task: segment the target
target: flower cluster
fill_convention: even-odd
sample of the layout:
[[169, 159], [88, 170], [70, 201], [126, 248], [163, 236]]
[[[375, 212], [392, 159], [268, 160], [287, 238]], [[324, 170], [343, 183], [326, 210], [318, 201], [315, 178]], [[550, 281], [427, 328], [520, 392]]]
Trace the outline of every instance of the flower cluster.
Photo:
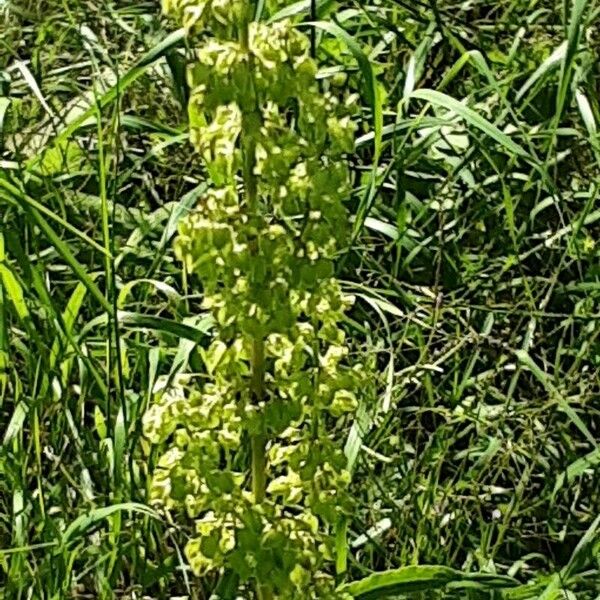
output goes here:
[[184, 23], [196, 57], [188, 72], [192, 91], [189, 108], [191, 140], [205, 164], [213, 186], [181, 225], [176, 248], [188, 271], [199, 276], [203, 286], [204, 306], [214, 314], [218, 333], [204, 355], [208, 381], [186, 394], [162, 394], [144, 416], [145, 433], [152, 442], [169, 445], [157, 466], [152, 486], [152, 500], [170, 509], [184, 509], [195, 520], [197, 535], [187, 544], [186, 555], [195, 574], [224, 569], [237, 573], [241, 584], [256, 588], [258, 598], [304, 599], [341, 598], [325, 568], [333, 556], [334, 527], [351, 508], [345, 458], [331, 431], [338, 419], [355, 410], [363, 376], [360, 365], [351, 366], [341, 320], [350, 303], [333, 274], [334, 259], [344, 243], [348, 218], [343, 203], [349, 192], [349, 173], [343, 156], [354, 148], [353, 97], [342, 100], [320, 91], [307, 38], [286, 20], [269, 24], [250, 20], [247, 0], [165, 0], [165, 9]]

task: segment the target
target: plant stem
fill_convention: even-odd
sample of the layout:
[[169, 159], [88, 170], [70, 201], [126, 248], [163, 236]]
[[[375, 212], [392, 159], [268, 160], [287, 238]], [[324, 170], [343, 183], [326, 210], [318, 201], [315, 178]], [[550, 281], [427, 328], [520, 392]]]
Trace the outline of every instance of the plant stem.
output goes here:
[[257, 596], [258, 600], [273, 600], [274, 597], [272, 592], [269, 587], [257, 585]]
[[[251, 219], [257, 216], [259, 210], [257, 188], [257, 179], [254, 172], [255, 160], [255, 140], [249, 132], [252, 119], [259, 116], [256, 105], [250, 111], [246, 109], [243, 113], [241, 140], [241, 145], [243, 156], [243, 180], [247, 210]], [[251, 450], [251, 477], [254, 500], [256, 504], [262, 503], [265, 497], [266, 485], [266, 436], [262, 424], [259, 432], [251, 436], [250, 442]], [[253, 340], [253, 344], [251, 364], [252, 374], [251, 382], [253, 402], [257, 405], [264, 401], [264, 380], [265, 376], [264, 355], [264, 340], [257, 335]], [[248, 54], [248, 65], [251, 75], [253, 66], [252, 56], [249, 50], [249, 18], [240, 29], [240, 43], [242, 47]], [[273, 600], [273, 594], [270, 586], [262, 584], [256, 581], [256, 596], [258, 600]], [[261, 251], [258, 235], [251, 245], [253, 254], [257, 254]], [[253, 88], [252, 76], [250, 77], [251, 87]], [[253, 96], [254, 89], [249, 90]], [[248, 18], [250, 14], [250, 5], [248, 11]]]
[[[258, 431], [260, 432], [251, 436], [252, 470], [252, 489], [254, 497], [256, 503], [260, 503], [264, 500], [266, 487], [266, 457], [265, 453], [266, 437], [263, 431]], [[253, 342], [252, 365], [252, 390], [254, 402], [258, 403], [262, 401], [264, 397], [264, 343], [262, 339], [255, 338]]]
[[251, 437], [252, 467], [252, 489], [254, 497], [256, 503], [260, 503], [264, 500], [266, 485], [266, 474], [265, 472], [266, 466], [265, 445], [266, 441], [264, 435], [259, 434]]
[[[264, 500], [267, 481], [265, 448], [266, 442], [266, 438], [264, 431], [260, 431], [251, 437], [250, 443], [252, 452], [252, 492], [254, 495], [254, 501], [258, 504]], [[255, 338], [252, 347], [252, 395], [256, 404], [263, 400], [265, 392], [265, 346], [262, 339]]]

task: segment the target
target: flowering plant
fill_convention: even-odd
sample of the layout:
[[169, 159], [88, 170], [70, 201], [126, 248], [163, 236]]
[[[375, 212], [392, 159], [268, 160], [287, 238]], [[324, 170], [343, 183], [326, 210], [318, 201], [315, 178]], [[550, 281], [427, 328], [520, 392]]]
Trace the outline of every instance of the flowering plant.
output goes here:
[[[253, 591], [258, 599], [342, 598], [326, 568], [334, 554], [335, 524], [351, 510], [345, 456], [332, 434], [332, 424], [355, 409], [363, 375], [360, 365], [349, 365], [344, 332], [338, 325], [350, 303], [334, 276], [334, 259], [345, 240], [348, 218], [343, 202], [351, 190], [345, 155], [353, 150], [355, 100], [350, 96], [343, 101], [319, 89], [309, 41], [290, 21], [260, 22], [252, 20], [249, 0], [165, 0], [164, 9], [183, 23], [195, 58], [189, 68], [191, 95], [189, 107], [191, 141], [204, 162], [212, 185], [196, 209], [181, 223], [176, 249], [188, 272], [198, 275], [203, 285], [204, 305], [214, 316], [217, 334], [205, 354], [208, 382], [184, 395], [162, 395], [144, 416], [145, 433], [152, 442], [168, 444], [154, 474], [150, 496], [168, 509], [184, 509], [196, 523], [196, 534], [186, 546], [186, 555], [195, 574], [221, 571], [235, 574], [241, 588]], [[274, 0], [265, 7], [272, 13], [280, 7]]]

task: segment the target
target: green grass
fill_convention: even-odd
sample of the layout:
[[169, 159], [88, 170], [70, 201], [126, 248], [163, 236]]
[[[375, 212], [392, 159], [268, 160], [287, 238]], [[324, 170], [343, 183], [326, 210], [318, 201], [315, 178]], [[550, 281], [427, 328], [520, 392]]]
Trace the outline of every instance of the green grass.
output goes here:
[[[406, 598], [544, 598], [597, 600], [600, 596], [600, 474], [600, 207], [599, 4], [591, 1], [382, 1], [369, 4], [321, 2], [315, 20], [299, 5], [307, 21], [316, 21], [318, 52], [327, 70], [346, 74], [344, 85], [361, 95], [361, 129], [352, 164], [356, 187], [349, 201], [355, 221], [353, 242], [340, 261], [340, 276], [358, 300], [347, 326], [355, 351], [371, 364], [376, 401], [362, 407], [351, 431], [339, 431], [351, 459], [356, 513], [348, 524], [346, 582], [380, 571], [427, 564], [448, 568], [414, 575], [440, 583], [426, 591], [404, 587], [415, 571], [398, 571], [393, 582], [368, 579]], [[203, 371], [201, 348], [211, 336], [211, 323], [200, 310], [200, 286], [184, 277], [171, 247], [178, 218], [195, 205], [206, 177], [187, 143], [181, 34], [160, 17], [158, 3], [0, 0], [0, 588], [3, 598], [209, 598], [216, 581], [193, 578], [181, 554], [192, 524], [173, 520], [146, 507], [146, 488], [158, 452], [143, 439], [139, 420], [155, 392], [180, 386], [188, 374]], [[503, 591], [483, 584], [512, 576], [521, 586]]]

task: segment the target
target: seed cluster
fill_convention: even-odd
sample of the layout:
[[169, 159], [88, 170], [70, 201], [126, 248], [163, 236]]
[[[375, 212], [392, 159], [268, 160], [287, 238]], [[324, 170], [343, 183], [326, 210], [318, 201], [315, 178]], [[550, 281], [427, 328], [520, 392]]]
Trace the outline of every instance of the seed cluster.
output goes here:
[[[202, 280], [205, 307], [215, 316], [216, 336], [204, 354], [208, 378], [200, 390], [161, 395], [144, 416], [145, 435], [154, 443], [167, 443], [168, 449], [160, 459], [152, 484], [152, 500], [170, 509], [185, 508], [196, 523], [196, 536], [187, 544], [186, 555], [195, 574], [224, 570], [238, 574], [240, 583], [269, 591], [264, 596], [285, 599], [340, 598], [326, 569], [334, 554], [334, 527], [351, 508], [345, 457], [331, 431], [338, 419], [355, 410], [364, 375], [360, 365], [350, 366], [344, 332], [339, 325], [352, 299], [344, 295], [334, 275], [333, 261], [346, 239], [348, 217], [342, 201], [349, 196], [349, 174], [344, 156], [353, 150], [355, 100], [350, 96], [342, 101], [319, 88], [307, 37], [296, 29], [291, 21], [253, 22], [247, 0], [165, 0], [164, 9], [183, 23], [195, 56], [188, 73], [192, 91], [189, 107], [191, 141], [205, 164], [212, 186], [192, 213], [181, 223], [176, 249], [187, 270]], [[258, 452], [250, 469], [249, 447]], [[265, 9], [272, 12], [281, 7], [273, 1]]]

